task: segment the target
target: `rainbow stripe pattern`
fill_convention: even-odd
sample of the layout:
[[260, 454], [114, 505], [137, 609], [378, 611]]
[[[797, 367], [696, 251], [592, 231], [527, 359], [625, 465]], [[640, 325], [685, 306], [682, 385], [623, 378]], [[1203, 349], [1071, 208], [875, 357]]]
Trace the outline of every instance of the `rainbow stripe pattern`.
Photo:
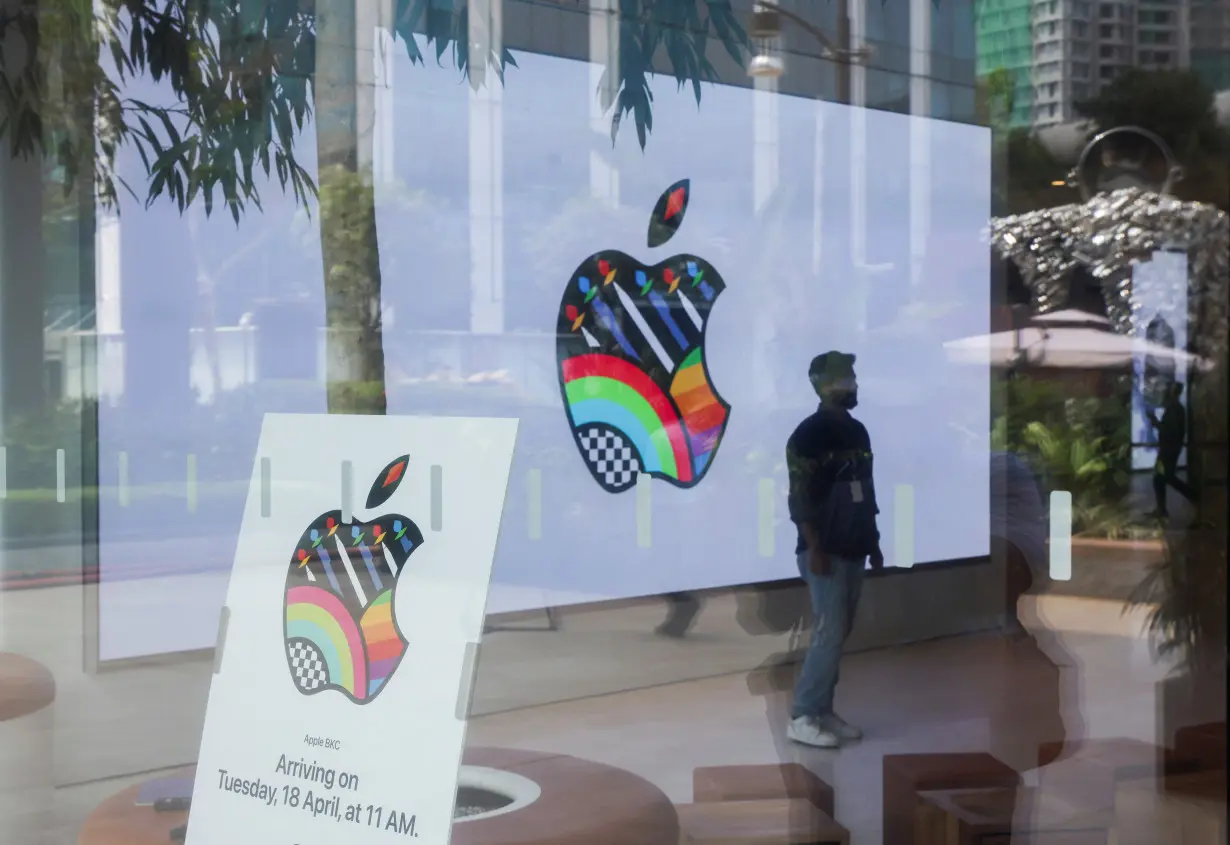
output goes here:
[[557, 351], [561, 396], [579, 452], [598, 485], [613, 494], [633, 487], [637, 474], [647, 474], [684, 488], [698, 484], [712, 465], [731, 410], [711, 384], [704, 361], [705, 332], [711, 307], [725, 286], [715, 269], [698, 256], [680, 255], [649, 268], [620, 251], [593, 255], [579, 266], [566, 289], [557, 323]]
[[603, 423], [621, 432], [636, 447], [644, 471], [687, 482], [692, 480], [692, 466], [685, 433], [674, 405], [664, 392], [640, 369], [621, 359], [610, 355], [590, 354], [566, 360], [563, 365], [564, 390], [574, 427]]
[[395, 669], [405, 650], [406, 643], [402, 640], [393, 620], [392, 609], [393, 590], [387, 590], [370, 604], [360, 620], [360, 630], [365, 647], [368, 661], [367, 696], [374, 696]]
[[288, 593], [286, 608], [286, 636], [288, 641], [299, 641], [314, 645], [323, 659], [329, 682], [356, 698], [365, 698], [367, 694], [367, 664], [362, 636], [350, 612], [336, 594], [328, 590], [312, 586], [295, 587]]
[[704, 366], [700, 349], [694, 349], [684, 360], [672, 379], [670, 393], [681, 414], [692, 458], [693, 473], [699, 476], [703, 473], [719, 443], [727, 419], [728, 411], [712, 388]]
[[[320, 515], [305, 531], [288, 565], [284, 607], [284, 647], [292, 680], [299, 692], [307, 696], [334, 689], [360, 705], [374, 700], [395, 672], [408, 646], [396, 623], [394, 600], [397, 579], [415, 549], [423, 543], [423, 536], [412, 520], [394, 513], [373, 522], [344, 522], [338, 510]], [[383, 480], [398, 465], [395, 461], [382, 476]], [[405, 468], [404, 463], [394, 470], [399, 477]]]

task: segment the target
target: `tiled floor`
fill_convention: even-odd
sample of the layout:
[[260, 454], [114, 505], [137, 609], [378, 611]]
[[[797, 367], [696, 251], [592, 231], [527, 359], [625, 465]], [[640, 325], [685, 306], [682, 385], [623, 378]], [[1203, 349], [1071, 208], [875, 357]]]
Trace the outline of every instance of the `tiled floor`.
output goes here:
[[[854, 843], [880, 843], [880, 775], [882, 755], [910, 751], [952, 751], [988, 749], [993, 739], [989, 713], [997, 684], [997, 638], [983, 635], [850, 655], [844, 663], [838, 705], [846, 716], [866, 728], [867, 740], [837, 752], [806, 751], [789, 746], [781, 739], [789, 693], [763, 694], [759, 674], [741, 673], [480, 716], [471, 721], [470, 744], [554, 751], [592, 759], [632, 771], [655, 783], [675, 802], [691, 801], [691, 773], [696, 766], [802, 760], [836, 786], [836, 817], [852, 831]], [[1048, 646], [1063, 663], [1070, 692], [1062, 703], [1068, 723], [1088, 736], [1154, 739], [1155, 683], [1166, 671], [1153, 660], [1143, 639], [1097, 630], [1094, 611], [1059, 605], [1037, 615], [1061, 631]], [[56, 826], [52, 842], [70, 844], [88, 812], [105, 798], [138, 779], [126, 778], [60, 788], [56, 793]], [[689, 647], [687, 640], [661, 652], [663, 661], [687, 661]], [[1018, 704], [1028, 710], [1030, 690], [1022, 690]]]

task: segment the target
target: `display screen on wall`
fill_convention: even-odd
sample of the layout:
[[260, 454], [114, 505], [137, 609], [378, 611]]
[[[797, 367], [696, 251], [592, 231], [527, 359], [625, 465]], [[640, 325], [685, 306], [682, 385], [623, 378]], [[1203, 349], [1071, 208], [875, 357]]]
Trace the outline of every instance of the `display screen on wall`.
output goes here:
[[[375, 188], [389, 413], [518, 417], [521, 423], [495, 563], [491, 613], [795, 577], [794, 534], [785, 507], [784, 445], [789, 433], [817, 404], [806, 373], [813, 356], [833, 349], [856, 355], [861, 401], [855, 413], [872, 435], [883, 549], [890, 565], [918, 565], [987, 555], [989, 374], [984, 367], [948, 363], [942, 342], [989, 331], [989, 250], [982, 236], [991, 205], [989, 133], [982, 128], [718, 85], [704, 87], [700, 104], [669, 77], [653, 77], [653, 127], [642, 150], [630, 116], [612, 143], [609, 118], [590, 115], [597, 75], [587, 62], [520, 53], [500, 89], [473, 92], [451, 66], [411, 65], [398, 45], [378, 80], [375, 101]], [[126, 492], [102, 498], [100, 516], [99, 655], [103, 660], [213, 646], [264, 412], [325, 413], [326, 311], [317, 207], [304, 211], [270, 182], [237, 227], [228, 214], [133, 203], [98, 225], [100, 472], [103, 487]], [[295, 152], [314, 171], [314, 135], [309, 124]], [[120, 173], [140, 184], [140, 162], [130, 156]]]

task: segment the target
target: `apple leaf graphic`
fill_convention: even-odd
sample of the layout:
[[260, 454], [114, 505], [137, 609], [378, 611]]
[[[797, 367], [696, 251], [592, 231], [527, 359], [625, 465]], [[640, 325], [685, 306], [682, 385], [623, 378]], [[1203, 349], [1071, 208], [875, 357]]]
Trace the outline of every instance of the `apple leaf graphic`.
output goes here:
[[409, 459], [409, 455], [403, 455], [390, 463], [379, 473], [368, 494], [365, 507], [369, 509], [378, 507], [387, 501], [394, 493], [404, 478]]
[[659, 198], [653, 210], [649, 225], [647, 240], [650, 248], [660, 246], [672, 238], [681, 224], [690, 198], [690, 179], [682, 179], [669, 187]]

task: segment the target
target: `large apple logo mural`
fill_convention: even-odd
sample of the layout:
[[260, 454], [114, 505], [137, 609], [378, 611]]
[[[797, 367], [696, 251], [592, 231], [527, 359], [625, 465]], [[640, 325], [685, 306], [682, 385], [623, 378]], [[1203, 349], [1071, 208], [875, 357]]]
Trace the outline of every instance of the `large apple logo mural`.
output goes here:
[[[631, 488], [641, 472], [686, 489], [699, 483], [712, 465], [731, 410], [712, 386], [705, 362], [706, 327], [711, 307], [726, 286], [715, 268], [699, 256], [678, 253], [650, 267], [621, 251], [611, 250], [591, 254], [574, 272], [563, 295], [557, 326], [557, 353], [561, 390], [569, 423], [580, 454], [597, 484], [612, 494]], [[680, 227], [690, 199], [690, 181], [682, 179], [662, 194], [651, 216], [647, 241], [651, 249], [666, 243]]]
[[[373, 701], [396, 670], [406, 649], [406, 641], [396, 623], [393, 600], [398, 577], [413, 552], [424, 543], [422, 534], [413, 521], [401, 514], [386, 514], [367, 520], [344, 521], [340, 509], [320, 514], [303, 532], [289, 563], [285, 586], [284, 639], [289, 671], [296, 688], [305, 696], [336, 689], [358, 705]], [[393, 494], [404, 477], [410, 456], [399, 457], [384, 468], [372, 486], [365, 505], [368, 512], [384, 504]]]

